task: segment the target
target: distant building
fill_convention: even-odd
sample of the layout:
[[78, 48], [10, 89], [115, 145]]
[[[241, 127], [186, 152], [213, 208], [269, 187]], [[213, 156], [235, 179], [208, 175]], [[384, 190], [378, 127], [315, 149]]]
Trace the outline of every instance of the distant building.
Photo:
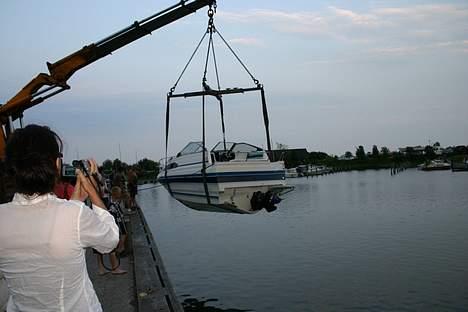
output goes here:
[[450, 154], [454, 153], [454, 148], [452, 147], [446, 147], [448, 148], [444, 149], [443, 153], [446, 154]]
[[468, 155], [468, 146], [460, 145], [453, 147], [453, 152], [460, 155], [462, 154], [464, 155]]
[[282, 160], [290, 158], [294, 158], [298, 160], [304, 160], [308, 158], [309, 154], [306, 148], [298, 148], [296, 149], [290, 149], [272, 150], [272, 153], [275, 160]]
[[445, 149], [439, 146], [433, 146], [433, 150], [435, 154], [435, 155], [440, 156], [444, 154], [445, 150]]
[[418, 145], [416, 146], [409, 146], [401, 148], [398, 148], [399, 152], [406, 155], [410, 152], [414, 155], [424, 155], [425, 149], [425, 147]]
[[[426, 148], [428, 147], [424, 147], [419, 145], [417, 146], [409, 146], [401, 148], [398, 149], [399, 152], [404, 154], [408, 154], [408, 150], [412, 151], [413, 156], [414, 155], [425, 155], [426, 153]], [[430, 146], [435, 155], [440, 156], [446, 154], [448, 154], [453, 153], [454, 149], [451, 147], [444, 148], [439, 145], [433, 145], [431, 146]]]

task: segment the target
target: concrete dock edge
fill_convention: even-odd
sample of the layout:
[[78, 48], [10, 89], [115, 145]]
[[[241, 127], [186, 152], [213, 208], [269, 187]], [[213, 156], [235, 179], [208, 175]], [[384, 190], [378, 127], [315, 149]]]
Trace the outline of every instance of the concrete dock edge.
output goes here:
[[183, 308], [177, 299], [176, 295], [164, 266], [153, 236], [149, 228], [143, 213], [139, 207], [135, 214], [130, 215], [130, 219], [132, 238], [133, 258], [136, 296], [138, 304], [138, 312], [154, 311], [183, 312]]

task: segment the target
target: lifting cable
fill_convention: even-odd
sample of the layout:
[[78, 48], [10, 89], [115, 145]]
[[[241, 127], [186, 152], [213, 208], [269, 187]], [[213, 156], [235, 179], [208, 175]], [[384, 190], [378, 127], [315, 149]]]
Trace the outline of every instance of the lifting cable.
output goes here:
[[[225, 129], [224, 116], [223, 99], [221, 95], [219, 97], [220, 111], [222, 127], [223, 139], [223, 144], [224, 150], [227, 150], [226, 143]], [[216, 57], [214, 46], [213, 42], [211, 45], [215, 69], [216, 77], [217, 81], [218, 93], [221, 89], [220, 82]]]
[[177, 86], [184, 74], [193, 59], [200, 47], [206, 36], [208, 32], [205, 32], [202, 37], [192, 54], [175, 83], [173, 87], [172, 87], [167, 95], [166, 116], [166, 124], [165, 147], [165, 178], [167, 185], [167, 189], [172, 196], [172, 190], [169, 183], [167, 179], [167, 173], [168, 151], [168, 142], [169, 134], [170, 112], [170, 100]]
[[[207, 182], [206, 171], [206, 159], [205, 155], [206, 151], [206, 125], [205, 118], [206, 120], [205, 111], [205, 99], [206, 95], [204, 93], [202, 96], [202, 176], [205, 194], [207, 204], [211, 204], [211, 199], [209, 193]], [[204, 73], [202, 80], [203, 89], [206, 91], [210, 88], [206, 82], [207, 78], [208, 65], [210, 56], [211, 46], [213, 43], [213, 31], [214, 27], [213, 20], [214, 12], [211, 5], [208, 11], [209, 20], [208, 24], [207, 33], [209, 33], [209, 38], [208, 45], [205, 62]], [[222, 104], [221, 95], [216, 97], [218, 99], [221, 106]], [[223, 131], [223, 137], [225, 137], [225, 133]], [[224, 126], [224, 119], [222, 122]]]
[[[223, 94], [230, 94], [243, 93], [253, 91], [260, 91], [261, 95], [263, 117], [266, 134], [268, 153], [273, 160], [269, 130], [269, 121], [265, 94], [263, 86], [253, 75], [251, 72], [214, 25], [214, 17], [217, 7], [215, 0], [214, 4], [209, 6], [208, 13], [209, 20], [207, 28], [203, 35], [175, 83], [167, 95], [166, 114], [165, 160], [165, 177], [168, 190], [172, 194], [171, 188], [167, 179], [168, 147], [170, 115], [170, 104], [171, 98], [180, 97], [191, 97], [202, 96], [202, 146], [203, 150], [202, 155], [202, 176], [207, 204], [211, 203], [208, 189], [206, 173], [206, 163], [209, 159], [206, 156], [206, 127], [205, 104], [207, 95], [213, 96], [218, 100], [220, 111], [224, 150], [227, 150], [225, 130]], [[220, 37], [222, 41], [254, 82], [255, 87], [249, 88], [241, 88], [221, 89], [219, 74], [213, 39], [215, 32]], [[174, 93], [178, 85], [197, 52], [207, 36], [209, 34], [208, 44], [203, 75], [202, 82], [203, 91], [176, 94]], [[212, 89], [207, 82], [208, 65], [211, 54], [213, 59], [214, 69], [216, 76], [217, 90]]]

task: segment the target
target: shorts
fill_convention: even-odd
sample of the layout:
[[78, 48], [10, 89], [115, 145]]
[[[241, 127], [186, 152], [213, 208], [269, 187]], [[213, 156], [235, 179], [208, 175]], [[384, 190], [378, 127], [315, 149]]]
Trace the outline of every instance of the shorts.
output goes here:
[[131, 197], [133, 198], [137, 195], [138, 191], [137, 186], [136, 184], [129, 184], [128, 186], [128, 190]]

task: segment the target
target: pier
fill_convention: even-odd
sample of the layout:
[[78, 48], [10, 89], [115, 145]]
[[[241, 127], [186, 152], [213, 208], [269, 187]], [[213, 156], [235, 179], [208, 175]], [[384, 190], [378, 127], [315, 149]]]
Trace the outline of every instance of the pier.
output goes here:
[[[171, 312], [182, 312], [183, 308], [178, 301], [162, 261], [153, 236], [147, 224], [143, 213], [139, 207], [135, 213], [127, 215], [127, 225], [129, 234], [127, 240], [125, 256], [120, 258], [121, 268], [129, 272], [123, 275], [113, 275], [109, 273], [105, 275], [99, 275], [98, 270], [96, 256], [90, 249], [86, 253], [88, 272], [104, 311], [135, 311], [144, 312], [148, 311]], [[104, 262], [109, 263], [106, 256]]]

